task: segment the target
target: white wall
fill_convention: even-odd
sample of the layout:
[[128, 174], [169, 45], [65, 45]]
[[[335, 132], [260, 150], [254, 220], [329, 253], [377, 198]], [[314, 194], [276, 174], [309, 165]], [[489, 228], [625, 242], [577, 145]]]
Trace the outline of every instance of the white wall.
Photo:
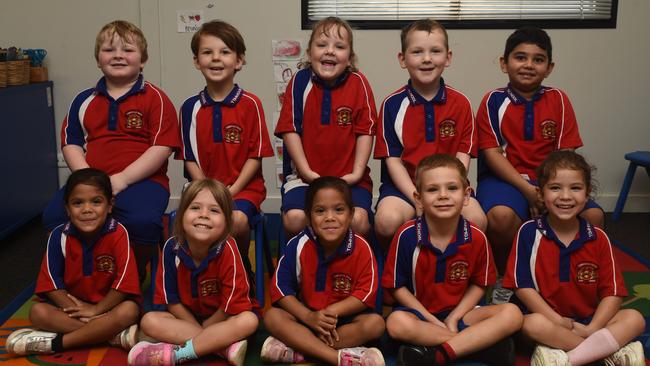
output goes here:
[[[271, 57], [271, 39], [295, 38], [307, 40], [309, 32], [300, 30], [300, 0], [242, 0], [237, 2], [222, 0], [117, 0], [111, 1], [57, 0], [3, 0], [0, 4], [0, 46], [16, 45], [26, 48], [46, 48], [49, 53], [47, 61], [55, 92], [55, 110], [58, 130], [69, 103], [77, 91], [93, 84], [100, 76], [93, 57], [94, 39], [101, 26], [114, 19], [125, 19], [141, 26], [149, 42], [150, 59], [145, 69], [146, 78], [162, 87], [178, 107], [184, 98], [202, 89], [202, 77], [193, 67], [189, 47], [190, 33], [176, 33], [176, 10], [203, 10], [205, 19], [219, 18], [234, 24], [245, 37], [247, 48], [247, 64], [235, 80], [243, 87], [258, 95], [263, 101], [270, 129], [275, 102]], [[597, 199], [606, 210], [612, 210], [627, 167], [623, 154], [635, 150], [650, 150], [650, 126], [645, 107], [650, 81], [650, 72], [647, 66], [650, 55], [650, 44], [647, 40], [646, 15], [650, 13], [650, 2], [643, 0], [619, 1], [617, 29], [549, 30], [554, 46], [555, 70], [545, 83], [565, 90], [573, 102], [585, 146], [580, 151], [598, 168], [597, 177], [600, 187]], [[490, 89], [504, 85], [508, 81], [498, 68], [498, 59], [510, 30], [449, 30], [450, 45], [454, 54], [452, 65], [444, 74], [446, 81], [466, 94], [476, 107], [484, 93]], [[355, 34], [355, 50], [359, 56], [361, 69], [367, 76], [373, 87], [377, 103], [386, 95], [406, 81], [407, 74], [399, 68], [396, 57], [399, 47], [399, 30], [357, 30]], [[650, 181], [642, 170], [637, 174], [625, 211], [650, 212]], [[264, 166], [269, 194], [263, 209], [277, 213], [280, 195], [274, 184], [274, 159], [266, 159]], [[172, 198], [177, 198], [182, 182], [180, 162], [172, 162], [170, 169], [172, 184]], [[373, 177], [378, 186], [378, 164], [372, 161]]]

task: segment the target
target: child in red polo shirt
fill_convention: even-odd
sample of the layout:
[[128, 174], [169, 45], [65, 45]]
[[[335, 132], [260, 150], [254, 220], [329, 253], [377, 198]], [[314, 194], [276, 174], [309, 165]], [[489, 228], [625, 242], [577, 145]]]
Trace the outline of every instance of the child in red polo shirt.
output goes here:
[[163, 249], [156, 279], [154, 303], [168, 306], [166, 311], [152, 311], [144, 315], [141, 322], [142, 331], [147, 335], [164, 343], [141, 342], [131, 349], [128, 359], [130, 365], [173, 365], [215, 353], [226, 359], [232, 365], [243, 366], [247, 345], [246, 338], [257, 330], [258, 318], [252, 311], [254, 303], [249, 296], [250, 287], [242, 259], [234, 240], [229, 234], [232, 227], [232, 197], [227, 187], [214, 179], [200, 179], [192, 182], [183, 193], [174, 223], [174, 236], [167, 241]]
[[[141, 73], [148, 58], [146, 39], [141, 30], [129, 22], [118, 20], [105, 25], [97, 35], [95, 47], [95, 56], [98, 66], [104, 75], [95, 86], [79, 93], [73, 100], [63, 123], [61, 133], [61, 150], [71, 172], [86, 167], [97, 168], [109, 174], [115, 198], [113, 216], [127, 228], [132, 242], [141, 282], [145, 277], [146, 265], [160, 241], [162, 229], [162, 217], [167, 206], [169, 197], [169, 187], [167, 174], [167, 160], [173, 150], [180, 147], [177, 116], [174, 106], [164, 92], [150, 83], [145, 81]], [[63, 189], [57, 193], [43, 212], [43, 221], [46, 228], [52, 230], [67, 219], [63, 204]]]
[[262, 158], [273, 156], [262, 105], [258, 97], [235, 84], [234, 77], [242, 68], [245, 63], [245, 43], [239, 31], [231, 25], [222, 21], [214, 20], [203, 24], [193, 37], [191, 43], [195, 66], [205, 78], [206, 86], [200, 93], [187, 99], [181, 107], [180, 120], [183, 148], [178, 157], [185, 160], [186, 173], [190, 179], [214, 178], [227, 185], [234, 199], [233, 224], [233, 235], [243, 257], [247, 261], [250, 238], [250, 221], [260, 210], [260, 206], [267, 195], [262, 174]]
[[292, 363], [304, 361], [304, 356], [310, 356], [333, 365], [348, 366], [384, 366], [384, 358], [377, 348], [358, 347], [380, 337], [384, 331], [384, 322], [381, 316], [373, 312], [378, 284], [377, 266], [372, 249], [366, 240], [350, 229], [354, 209], [351, 191], [346, 181], [336, 177], [318, 177], [308, 188], [305, 201], [310, 224], [306, 229], [290, 240], [271, 281], [271, 296], [274, 306], [265, 313], [264, 320], [265, 327], [272, 335], [263, 344], [261, 355], [263, 361]]
[[582, 156], [572, 151], [563, 150], [551, 153], [537, 169], [539, 187], [538, 194], [547, 209], [547, 214], [523, 224], [517, 234], [509, 259], [507, 271], [503, 281], [504, 287], [514, 288], [517, 297], [529, 312], [524, 318], [522, 331], [524, 336], [538, 344], [532, 358], [532, 365], [584, 365], [606, 357], [604, 365], [646, 365], [641, 342], [629, 342], [645, 331], [645, 320], [639, 312], [633, 309], [620, 309], [622, 301], [627, 293], [620, 269], [615, 260], [612, 244], [603, 230], [594, 226], [579, 215], [588, 201], [592, 186], [592, 169]]
[[304, 210], [305, 204], [304, 199], [307, 186], [319, 176], [336, 176], [346, 181], [352, 189], [353, 203], [355, 207], [352, 225], [353, 230], [365, 237], [369, 235], [372, 198], [372, 182], [367, 164], [370, 156], [376, 127], [376, 110], [373, 93], [367, 80], [356, 68], [356, 56], [354, 52], [352, 30], [348, 23], [337, 17], [328, 17], [314, 24], [306, 52], [306, 61], [303, 68], [296, 73], [287, 86], [280, 116], [274, 134], [283, 139], [286, 150], [283, 160], [284, 183], [281, 189], [282, 197], [282, 217], [284, 228], [290, 238], [307, 226], [308, 218]]
[[6, 340], [7, 353], [19, 355], [52, 353], [113, 340], [115, 345], [120, 345], [128, 349], [135, 341], [138, 317], [140, 313], [139, 302], [140, 289], [135, 261], [126, 229], [110, 216], [114, 203], [110, 178], [104, 173], [94, 168], [84, 168], [76, 171], [69, 176], [64, 190], [63, 197], [70, 221], [55, 228], [50, 234], [35, 291], [44, 301], [33, 305], [29, 314], [30, 321], [40, 330], [26, 329], [15, 330]]

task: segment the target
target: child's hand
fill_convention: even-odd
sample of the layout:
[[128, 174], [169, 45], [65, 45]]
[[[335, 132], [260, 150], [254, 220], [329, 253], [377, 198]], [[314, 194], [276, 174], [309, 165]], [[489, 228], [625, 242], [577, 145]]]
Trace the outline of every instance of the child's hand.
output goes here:
[[572, 330], [573, 330], [574, 324], [575, 323], [573, 320], [573, 319], [566, 317], [562, 317], [560, 322], [559, 325], [567, 329]]
[[361, 178], [361, 176], [357, 176], [352, 173], [348, 174], [339, 177], [343, 180], [349, 185], [356, 185], [359, 181]]
[[320, 177], [320, 175], [312, 170], [310, 170], [300, 174], [301, 177], [305, 183], [307, 183], [311, 184], [312, 181]]
[[61, 309], [66, 313], [72, 318], [76, 318], [83, 321], [82, 319], [86, 318], [87, 320], [86, 322], [98, 315], [97, 310], [95, 305], [87, 303], [78, 299], [74, 296], [70, 294], [66, 295], [74, 302], [74, 306]]
[[458, 333], [458, 321], [459, 320], [448, 317], [446, 318], [445, 319], [444, 324], [448, 330], [454, 333]]
[[542, 201], [541, 203], [537, 192], [537, 187], [531, 184], [528, 184], [527, 189], [523, 193], [527, 200], [529, 204], [529, 208], [531, 217], [535, 217], [539, 216], [542, 211], [543, 205]]
[[336, 329], [337, 320], [337, 316], [328, 310], [324, 309], [319, 311], [311, 311], [308, 315], [306, 321], [307, 325], [312, 329], [316, 331], [320, 335], [327, 336], [331, 335], [331, 332]]
[[128, 187], [127, 183], [120, 173], [118, 173], [111, 176], [110, 177], [111, 184], [113, 192], [113, 196], [117, 196], [118, 192], [119, 193]]
[[584, 324], [573, 321], [573, 327], [572, 331], [578, 335], [583, 338], [587, 338], [588, 337], [594, 332], [589, 326], [585, 326]]
[[447, 325], [441, 321], [431, 314], [427, 313], [428, 314], [424, 315], [426, 320], [429, 322], [441, 327], [447, 329]]
[[330, 333], [326, 335], [320, 334], [319, 333], [318, 338], [322, 340], [325, 344], [331, 347], [334, 347], [335, 343], [340, 341], [340, 339], [337, 331], [335, 327]]

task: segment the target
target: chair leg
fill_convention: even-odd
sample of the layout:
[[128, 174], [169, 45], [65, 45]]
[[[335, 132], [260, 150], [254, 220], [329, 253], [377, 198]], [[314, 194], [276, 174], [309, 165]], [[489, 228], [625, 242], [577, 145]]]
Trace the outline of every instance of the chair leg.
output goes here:
[[614, 212], [612, 217], [613, 221], [617, 221], [619, 219], [624, 207], [634, 176], [637, 166], [634, 162], [630, 162], [619, 196], [616, 205]]
[[255, 252], [255, 287], [256, 285], [255, 293], [259, 306], [264, 308], [264, 263], [263, 259], [264, 241], [264, 228], [263, 230], [264, 220], [263, 216], [260, 214], [254, 218]]

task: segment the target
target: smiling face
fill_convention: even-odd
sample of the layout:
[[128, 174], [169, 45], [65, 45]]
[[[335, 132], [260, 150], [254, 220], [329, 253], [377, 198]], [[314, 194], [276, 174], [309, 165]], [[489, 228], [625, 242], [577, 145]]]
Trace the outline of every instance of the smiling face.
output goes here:
[[200, 245], [202, 244], [210, 246], [224, 236], [227, 227], [226, 218], [222, 209], [215, 199], [211, 192], [206, 188], [202, 188], [188, 206], [183, 215], [182, 224], [186, 239], [191, 243]]
[[321, 244], [327, 247], [334, 247], [339, 245], [347, 233], [352, 221], [353, 213], [352, 208], [346, 203], [342, 193], [333, 188], [322, 188], [314, 196], [313, 202], [310, 214], [310, 223], [316, 236]]
[[197, 55], [194, 59], [195, 66], [203, 75], [209, 86], [220, 86], [228, 89], [232, 88], [235, 73], [241, 69], [244, 63], [243, 58], [225, 44], [222, 39], [212, 35], [201, 35]]
[[440, 84], [440, 78], [445, 68], [450, 66], [452, 54], [446, 45], [447, 41], [445, 35], [441, 29], [435, 29], [432, 31], [415, 30], [408, 33], [405, 40], [407, 46], [404, 52], [398, 53], [398, 59], [402, 68], [408, 71], [412, 84], [417, 91], [425, 96], [438, 88]]
[[93, 238], [99, 233], [112, 209], [112, 200], [105, 196], [104, 192], [96, 186], [85, 184], [77, 184], [72, 190], [65, 205], [66, 210], [70, 218], [71, 224], [86, 238]]
[[512, 50], [506, 60], [502, 57], [500, 61], [501, 68], [503, 72], [508, 74], [511, 87], [518, 93], [525, 98], [530, 99], [540, 87], [543, 80], [550, 75], [553, 69], [554, 65], [549, 59], [547, 52], [535, 44], [527, 43], [521, 43]]
[[119, 83], [132, 82], [137, 78], [146, 63], [142, 59], [142, 52], [135, 42], [129, 39], [123, 39], [117, 33], [113, 33], [112, 37], [105, 37], [100, 46], [97, 55], [97, 65], [110, 82]]
[[434, 220], [439, 219], [452, 219], [457, 220], [463, 207], [469, 203], [469, 187], [465, 187], [462, 176], [456, 168], [447, 166], [441, 166], [423, 171], [420, 179], [421, 185], [414, 194], [415, 201], [421, 206], [426, 217]]
[[315, 29], [318, 35], [314, 36], [307, 51], [307, 57], [312, 69], [317, 76], [328, 84], [334, 83], [338, 77], [342, 75], [351, 64], [351, 54], [352, 54], [348, 31], [343, 27], [332, 26], [328, 29]]
[[563, 168], [556, 169], [555, 176], [551, 176], [541, 189], [540, 194], [549, 214], [549, 220], [553, 221], [556, 220], [566, 221], [573, 220], [584, 208], [588, 199], [589, 193], [588, 188], [583, 173], [578, 170]]

